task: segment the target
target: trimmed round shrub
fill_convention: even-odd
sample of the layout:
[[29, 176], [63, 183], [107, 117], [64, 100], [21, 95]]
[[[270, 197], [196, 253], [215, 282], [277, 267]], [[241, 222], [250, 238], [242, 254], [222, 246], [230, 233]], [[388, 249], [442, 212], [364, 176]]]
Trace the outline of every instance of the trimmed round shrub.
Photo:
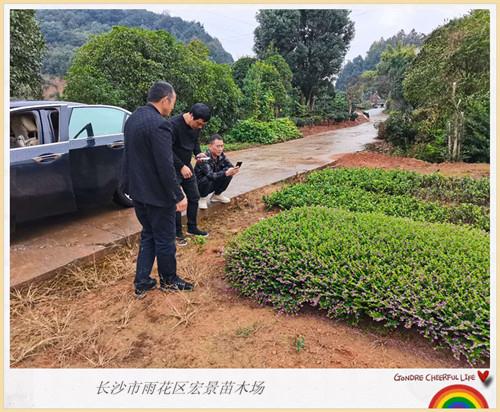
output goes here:
[[447, 224], [432, 224], [368, 213], [356, 213], [320, 207], [295, 208], [255, 224], [234, 239], [226, 250], [226, 271], [229, 282], [243, 295], [288, 313], [295, 313], [308, 304], [322, 308], [331, 318], [345, 318], [355, 321], [366, 316], [389, 327], [415, 328], [437, 346], [448, 347], [458, 359], [462, 355], [472, 364], [489, 357], [490, 316], [489, 263], [489, 236], [480, 230]]

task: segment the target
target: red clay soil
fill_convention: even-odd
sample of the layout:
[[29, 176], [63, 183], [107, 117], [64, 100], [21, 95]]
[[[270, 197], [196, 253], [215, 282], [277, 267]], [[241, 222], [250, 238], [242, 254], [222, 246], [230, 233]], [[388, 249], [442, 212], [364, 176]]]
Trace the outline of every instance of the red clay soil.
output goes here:
[[431, 163], [416, 159], [404, 157], [390, 156], [379, 153], [364, 151], [345, 155], [338, 159], [335, 165], [339, 167], [363, 167], [389, 169], [396, 169], [407, 170], [425, 174], [429, 174], [437, 172], [447, 176], [469, 176], [477, 178], [489, 176], [490, 169], [490, 165], [483, 163], [475, 163], [475, 164], [459, 162], [455, 163]]
[[[207, 215], [202, 213], [200, 227], [211, 231], [207, 243], [190, 241], [188, 246], [178, 249], [178, 263], [180, 275], [194, 282], [196, 289], [189, 293], [163, 293], [157, 290], [151, 292], [141, 301], [133, 297], [132, 281], [138, 244], [125, 247], [110, 258], [107, 264], [84, 268], [96, 276], [96, 285], [87, 283], [87, 291], [71, 280], [56, 287], [46, 283], [11, 297], [11, 366], [28, 368], [71, 367], [152, 368], [446, 368], [467, 367], [466, 363], [453, 358], [448, 350], [437, 350], [413, 330], [388, 331], [369, 321], [357, 326], [327, 318], [324, 313], [309, 307], [294, 316], [283, 315], [266, 306], [261, 306], [249, 299], [240, 297], [227, 283], [224, 276], [224, 249], [228, 241], [248, 226], [275, 213], [265, 210], [261, 196], [278, 190], [283, 184], [276, 184], [235, 199], [229, 205]], [[407, 168], [423, 172], [429, 171], [429, 165], [422, 162], [364, 153], [342, 157], [337, 164], [352, 167], [367, 166]], [[113, 270], [118, 273], [108, 281], [101, 280]], [[468, 174], [472, 165], [464, 165], [463, 173]], [[76, 273], [68, 268], [67, 280]], [[457, 164], [452, 173], [460, 172]]]
[[356, 126], [360, 124], [370, 121], [360, 113], [358, 113], [358, 118], [353, 121], [349, 120], [341, 122], [335, 122], [327, 124], [310, 126], [306, 126], [299, 128], [300, 131], [303, 135], [305, 137], [312, 135], [326, 132], [344, 128]]

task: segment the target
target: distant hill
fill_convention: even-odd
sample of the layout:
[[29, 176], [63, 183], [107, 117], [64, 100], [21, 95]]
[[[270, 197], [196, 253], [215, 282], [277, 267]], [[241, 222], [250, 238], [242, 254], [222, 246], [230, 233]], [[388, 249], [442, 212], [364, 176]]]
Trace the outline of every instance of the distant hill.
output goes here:
[[43, 74], [48, 74], [63, 77], [66, 73], [75, 50], [86, 42], [91, 35], [109, 31], [114, 26], [137, 27], [154, 30], [162, 29], [167, 31], [183, 43], [187, 43], [194, 39], [198, 39], [207, 45], [210, 51], [210, 58], [217, 63], [233, 63], [233, 57], [224, 50], [219, 40], [209, 35], [201, 24], [197, 22], [187, 22], [178, 17], [173, 17], [166, 14], [159, 14], [144, 10], [125, 10], [121, 9], [113, 10], [100, 9], [96, 10], [63, 10], [39, 9], [36, 13], [36, 17], [47, 44], [47, 51], [42, 70]]
[[366, 54], [364, 59], [360, 54], [352, 60], [347, 62], [340, 73], [335, 85], [336, 89], [339, 90], [345, 91], [350, 82], [358, 77], [363, 72], [369, 70], [374, 70], [380, 61], [381, 55], [389, 45], [395, 47], [399, 44], [404, 45], [412, 45], [418, 47], [422, 46], [426, 36], [422, 33], [418, 33], [413, 28], [407, 35], [404, 30], [400, 30], [397, 34], [385, 40], [382, 37], [380, 40], [373, 42]]

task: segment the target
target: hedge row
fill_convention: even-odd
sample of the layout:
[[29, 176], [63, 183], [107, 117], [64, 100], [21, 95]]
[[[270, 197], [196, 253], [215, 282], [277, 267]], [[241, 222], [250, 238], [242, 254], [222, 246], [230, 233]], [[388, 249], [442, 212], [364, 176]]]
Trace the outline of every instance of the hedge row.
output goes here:
[[244, 295], [289, 313], [297, 312], [304, 304], [319, 305], [330, 317], [356, 319], [367, 316], [388, 326], [416, 327], [423, 335], [439, 346], [449, 346], [456, 357], [462, 355], [471, 363], [489, 356], [489, 236], [477, 229], [446, 224], [430, 224], [376, 214], [358, 213], [319, 207], [308, 207], [285, 211], [274, 217], [260, 222], [248, 229], [231, 242], [227, 250], [226, 271], [230, 283]]
[[[415, 220], [437, 223], [444, 222], [459, 224], [466, 224], [489, 231], [489, 208], [471, 203], [461, 203], [464, 199], [482, 204], [489, 200], [489, 192], [482, 186], [488, 186], [486, 179], [475, 184], [471, 179], [453, 179], [437, 176], [423, 176], [406, 172], [388, 171], [373, 169], [328, 169], [311, 174], [305, 183], [289, 186], [264, 198], [267, 205], [286, 209], [303, 206], [325, 206], [359, 212], [379, 212], [389, 216], [406, 217]], [[437, 201], [428, 201], [420, 198], [458, 202], [447, 205]]]
[[408, 171], [392, 170], [387, 170], [372, 168], [338, 168], [334, 169], [326, 169], [309, 175], [308, 181], [331, 185], [338, 185], [361, 188], [368, 191], [397, 195], [409, 194], [427, 200], [433, 200], [452, 203], [470, 203], [482, 206], [489, 206], [490, 198], [490, 187], [488, 178], [475, 179], [470, 177], [447, 177], [437, 173], [426, 175]]
[[326, 122], [340, 122], [348, 120], [355, 121], [359, 115], [355, 112], [350, 114], [347, 112], [337, 112], [324, 115], [318, 115], [302, 117], [292, 117], [291, 119], [297, 127], [320, 125]]

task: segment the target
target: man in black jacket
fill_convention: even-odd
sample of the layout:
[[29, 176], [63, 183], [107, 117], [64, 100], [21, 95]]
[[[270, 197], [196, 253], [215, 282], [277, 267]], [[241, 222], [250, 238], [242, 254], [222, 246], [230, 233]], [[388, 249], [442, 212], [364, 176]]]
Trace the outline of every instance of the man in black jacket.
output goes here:
[[158, 270], [161, 290], [190, 290], [193, 286], [176, 275], [175, 212], [186, 210], [187, 201], [177, 181], [173, 163], [172, 146], [172, 132], [170, 123], [163, 117], [170, 114], [175, 104], [176, 95], [172, 86], [168, 82], [158, 81], [149, 89], [147, 105], [139, 108], [129, 117], [125, 124], [124, 133], [125, 146], [122, 182], [124, 191], [133, 199], [136, 215], [142, 226], [141, 238], [134, 283], [136, 296], [141, 299], [148, 290], [155, 288], [157, 281], [150, 276], [155, 257], [157, 258]]
[[[200, 197], [196, 180], [191, 163], [192, 156], [195, 155], [197, 161], [206, 156], [201, 152], [199, 140], [200, 131], [206, 124], [210, 120], [211, 114], [209, 107], [202, 103], [196, 103], [191, 108], [189, 112], [174, 116], [169, 120], [173, 127], [173, 152], [174, 164], [177, 174], [178, 179], [186, 195], [188, 203], [187, 210], [187, 233], [191, 235], [208, 236], [208, 233], [198, 228], [197, 221], [198, 201]], [[176, 230], [177, 244], [182, 247], [188, 243], [183, 235], [181, 219], [181, 213], [176, 213]]]
[[[195, 167], [195, 174], [197, 179], [200, 196], [199, 205], [200, 209], [208, 209], [208, 201], [214, 202], [229, 203], [230, 199], [222, 194], [227, 188], [232, 179], [239, 171], [239, 167], [234, 167], [224, 154], [224, 145], [222, 137], [217, 134], [210, 136], [208, 149], [206, 153], [207, 158], [199, 160]], [[213, 196], [209, 196], [213, 191]]]

